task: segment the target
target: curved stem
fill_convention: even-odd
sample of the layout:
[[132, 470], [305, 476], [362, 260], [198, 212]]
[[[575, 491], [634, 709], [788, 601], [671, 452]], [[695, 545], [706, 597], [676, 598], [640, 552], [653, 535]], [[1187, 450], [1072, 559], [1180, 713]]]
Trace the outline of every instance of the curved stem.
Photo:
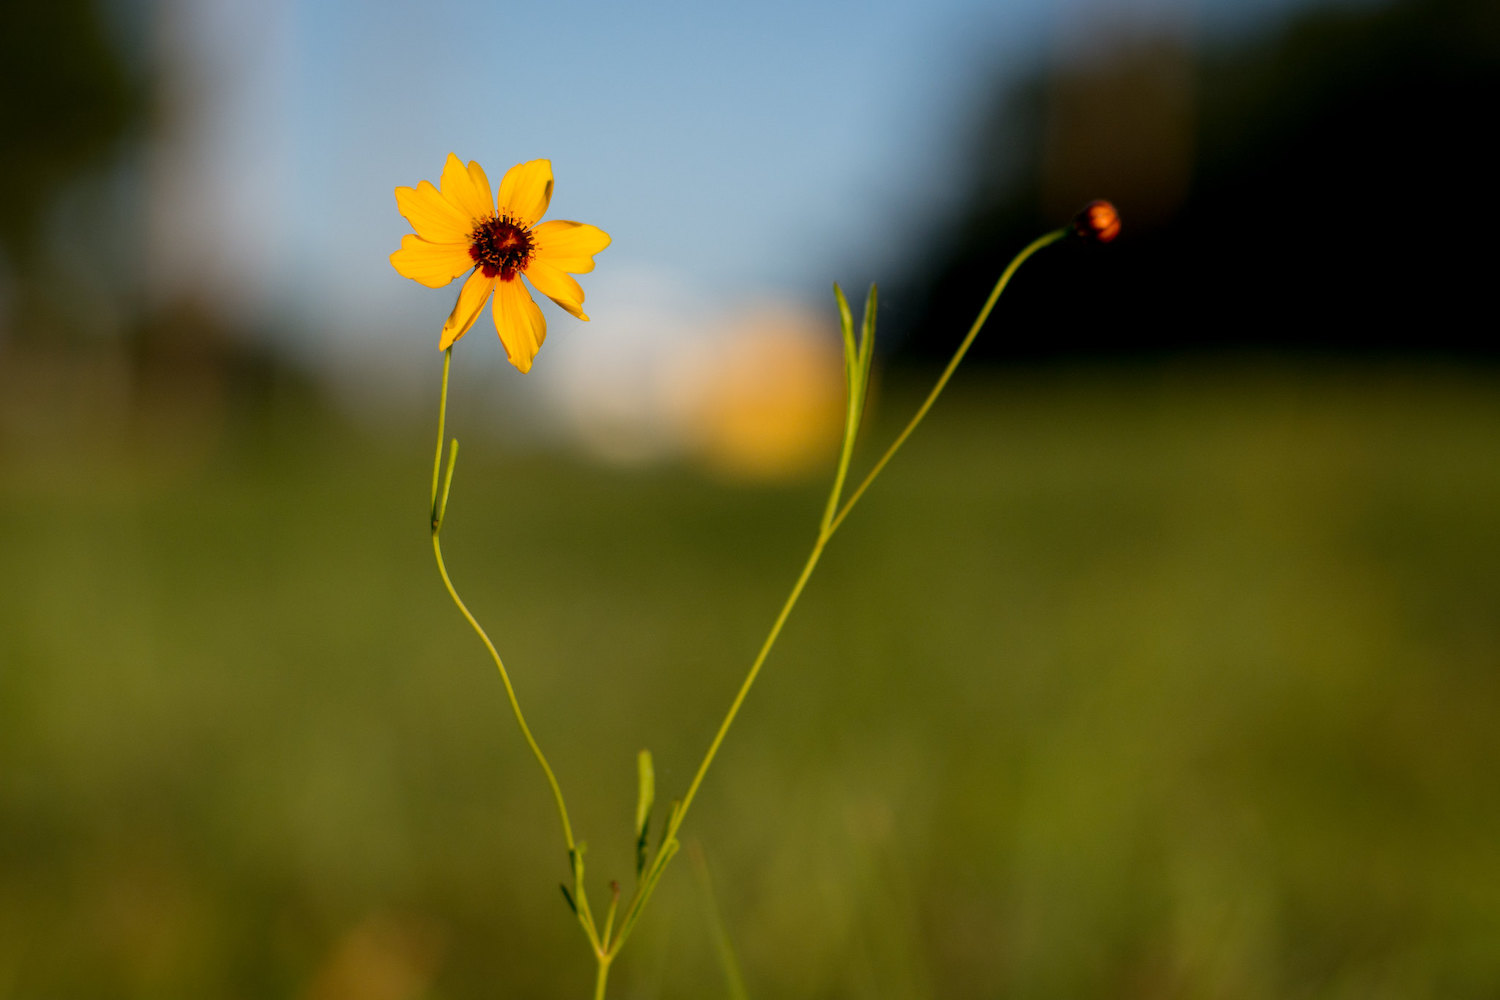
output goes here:
[[445, 351], [439, 418], [439, 434], [434, 466], [432, 500], [432, 543], [436, 564], [446, 590], [455, 605], [481, 640], [497, 668], [514, 715], [525, 741], [544, 773], [556, 804], [571, 865], [575, 875], [574, 897], [580, 921], [597, 954], [603, 952], [581, 883], [578, 877], [577, 848], [563, 794], [555, 774], [526, 721], [509, 674], [493, 642], [459, 596], [446, 568], [441, 549], [440, 538], [457, 451], [457, 440], [453, 442], [441, 497], [438, 495], [451, 351]]
[[574, 851], [576, 847], [567, 811], [559, 784], [543, 752], [534, 737], [521, 709], [511, 680], [495, 647], [485, 631], [473, 616], [455, 590], [445, 566], [440, 546], [440, 536], [436, 531], [433, 535], [433, 546], [437, 565], [445, 587], [456, 606], [484, 644], [498, 670], [516, 720], [524, 738], [545, 774], [557, 806], [565, 840], [569, 851]]
[[675, 851], [674, 839], [721, 745], [827, 545], [850, 511], [930, 410], [986, 322], [996, 302], [1019, 267], [1037, 251], [1069, 235], [1069, 228], [1061, 228], [1032, 241], [1016, 255], [1001, 275], [969, 331], [915, 415], [857, 487], [835, 516], [830, 516], [845, 477], [852, 444], [848, 434], [830, 502], [822, 525], [808, 558], [734, 698], [684, 796], [674, 811], [662, 838], [662, 846], [627, 907], [621, 925], [607, 952], [612, 958], [623, 945], [655, 887], [660, 876]]
[[1066, 226], [1038, 238], [1019, 252], [1001, 275], [965, 338], [939, 377], [936, 383], [914, 416], [854, 491], [830, 524], [830, 533], [838, 527], [856, 503], [924, 418], [948, 382], [987, 320], [994, 306], [1013, 275], [1024, 262], [1037, 251], [1067, 236], [1070, 231]]
[[[926, 415], [975, 339], [1011, 277], [1023, 262], [1038, 250], [1066, 236], [1069, 230], [1064, 227], [1032, 242], [1015, 257], [999, 279], [967, 335], [916, 414], [840, 510], [819, 534], [806, 563], [760, 649], [714, 738], [683, 799], [670, 834], [680, 826], [721, 744], [820, 558], [825, 546], [856, 502]], [[842, 473], [847, 470], [847, 456], [841, 456], [840, 474], [835, 485], [836, 492], [842, 484]]]

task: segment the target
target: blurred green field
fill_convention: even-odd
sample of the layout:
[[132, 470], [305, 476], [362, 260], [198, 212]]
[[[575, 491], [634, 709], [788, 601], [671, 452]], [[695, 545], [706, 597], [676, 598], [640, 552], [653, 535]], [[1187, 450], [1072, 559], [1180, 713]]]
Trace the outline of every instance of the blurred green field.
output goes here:
[[[683, 830], [704, 854], [753, 998], [1481, 998], [1500, 991], [1500, 371], [1265, 362], [964, 375], [833, 543]], [[427, 422], [376, 434], [294, 405], [208, 433], [166, 418], [139, 432], [59, 428], [54, 439], [7, 440], [0, 460], [0, 998], [225, 998], [585, 997], [593, 964], [556, 887], [567, 873], [548, 793], [513, 724], [492, 668], [439, 587], [424, 525], [432, 442]], [[460, 405], [452, 430], [465, 442], [444, 539], [455, 582], [500, 645], [586, 841], [596, 907], [611, 877], [629, 883], [636, 749], [656, 753], [660, 799], [680, 793], [812, 541], [825, 483], [757, 487], [716, 482], [689, 469], [611, 471], [564, 459], [506, 454]], [[619, 1000], [726, 996], [699, 885], [681, 858], [611, 978]], [[867, 463], [916, 397], [887, 384], [862, 459]]]

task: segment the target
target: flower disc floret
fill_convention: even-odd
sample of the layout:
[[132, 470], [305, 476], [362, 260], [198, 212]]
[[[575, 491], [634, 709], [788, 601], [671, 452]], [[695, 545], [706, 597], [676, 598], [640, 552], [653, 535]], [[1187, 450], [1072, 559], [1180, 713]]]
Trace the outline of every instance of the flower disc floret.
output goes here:
[[535, 248], [530, 232], [506, 217], [488, 219], [479, 223], [470, 236], [469, 255], [485, 277], [511, 281], [530, 264]]

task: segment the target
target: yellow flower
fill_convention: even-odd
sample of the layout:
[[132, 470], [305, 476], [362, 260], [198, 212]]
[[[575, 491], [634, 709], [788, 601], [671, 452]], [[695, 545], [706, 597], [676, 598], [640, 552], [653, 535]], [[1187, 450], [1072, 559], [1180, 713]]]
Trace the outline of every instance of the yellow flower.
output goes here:
[[478, 163], [471, 160], [467, 167], [451, 152], [441, 175], [441, 190], [424, 179], [416, 188], [396, 187], [397, 208], [417, 232], [403, 237], [401, 248], [389, 257], [394, 268], [404, 276], [436, 289], [473, 268], [441, 333], [440, 350], [446, 350], [470, 329], [492, 292], [494, 322], [511, 364], [527, 373], [546, 335], [546, 319], [519, 278], [523, 273], [536, 289], [580, 320], [589, 320], [582, 310], [584, 291], [571, 275], [593, 271], [593, 255], [610, 245], [610, 237], [595, 226], [560, 220], [537, 224], [547, 209], [554, 186], [550, 160], [540, 159], [518, 164], [507, 171], [493, 200], [488, 179]]

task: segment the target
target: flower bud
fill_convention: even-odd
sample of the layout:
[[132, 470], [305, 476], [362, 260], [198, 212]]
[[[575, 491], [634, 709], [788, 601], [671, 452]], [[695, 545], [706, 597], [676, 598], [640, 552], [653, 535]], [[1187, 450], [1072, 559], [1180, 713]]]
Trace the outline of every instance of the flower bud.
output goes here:
[[1073, 224], [1074, 233], [1081, 237], [1095, 243], [1109, 243], [1118, 237], [1121, 229], [1121, 221], [1118, 213], [1113, 204], [1106, 200], [1096, 200], [1089, 203], [1074, 217]]

